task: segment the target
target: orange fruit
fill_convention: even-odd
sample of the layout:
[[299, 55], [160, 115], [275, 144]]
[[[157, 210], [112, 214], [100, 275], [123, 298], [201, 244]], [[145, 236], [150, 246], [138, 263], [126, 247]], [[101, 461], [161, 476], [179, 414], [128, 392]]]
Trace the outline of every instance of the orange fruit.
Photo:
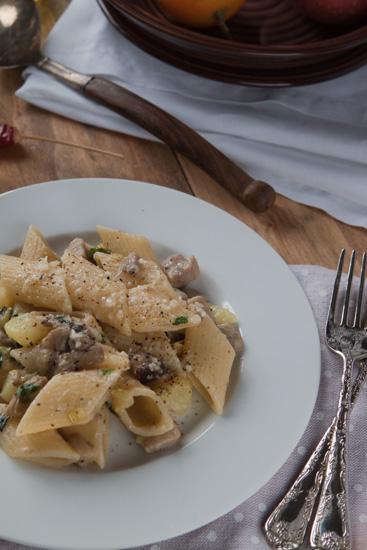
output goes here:
[[166, 14], [179, 23], [191, 27], [204, 28], [218, 25], [218, 20], [226, 21], [234, 15], [244, 3], [245, 0], [156, 0], [159, 6]]

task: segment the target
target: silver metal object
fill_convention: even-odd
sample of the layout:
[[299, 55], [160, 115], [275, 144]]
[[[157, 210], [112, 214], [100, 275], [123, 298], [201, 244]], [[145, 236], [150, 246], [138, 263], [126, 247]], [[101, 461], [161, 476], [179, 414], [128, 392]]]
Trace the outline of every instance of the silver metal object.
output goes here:
[[79, 73], [74, 70], [68, 68], [46, 57], [37, 63], [37, 66], [47, 72], [52, 74], [58, 78], [69, 83], [70, 86], [78, 89], [83, 88], [92, 80], [93, 76], [86, 75]]
[[0, 0], [0, 68], [11, 68], [25, 66], [32, 64], [37, 64], [40, 69], [52, 74], [77, 89], [83, 89], [93, 77], [79, 73], [43, 56], [40, 49], [41, 42], [40, 35], [40, 23], [38, 11], [33, 0]]
[[319, 501], [311, 532], [310, 541], [311, 547], [320, 550], [351, 550], [351, 540], [348, 516], [347, 493], [347, 455], [346, 450], [351, 400], [352, 378], [352, 370], [354, 362], [367, 357], [367, 342], [366, 333], [362, 327], [361, 314], [366, 264], [366, 253], [363, 255], [357, 303], [353, 323], [349, 324], [349, 306], [355, 259], [355, 251], [352, 251], [340, 325], [336, 320], [336, 307], [345, 253], [344, 249], [340, 256], [326, 327], [326, 341], [329, 348], [343, 358], [343, 373], [334, 428], [327, 457], [326, 470]]
[[[335, 425], [335, 417], [321, 440], [291, 487], [267, 519], [264, 529], [267, 540], [273, 549], [286, 550], [295, 550], [304, 544], [307, 530], [325, 472], [326, 457]], [[354, 404], [367, 375], [367, 361], [362, 361], [359, 367], [358, 373], [352, 388], [351, 404]]]
[[40, 51], [40, 24], [38, 12], [35, 3], [29, 0], [0, 0], [0, 68], [10, 68], [27, 65], [36, 62], [42, 57]]

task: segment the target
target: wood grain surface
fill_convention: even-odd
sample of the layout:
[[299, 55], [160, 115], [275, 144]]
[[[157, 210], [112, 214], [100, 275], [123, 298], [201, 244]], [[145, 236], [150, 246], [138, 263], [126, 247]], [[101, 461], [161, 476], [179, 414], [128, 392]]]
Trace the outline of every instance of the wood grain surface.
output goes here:
[[[0, 71], [0, 121], [15, 125], [22, 133], [42, 135], [48, 137], [96, 147], [125, 155], [123, 160], [102, 154], [90, 152], [55, 144], [26, 141], [16, 147], [0, 150], [0, 192], [40, 182], [67, 178], [94, 177], [124, 178], [147, 181], [193, 194], [227, 211], [251, 227], [269, 243], [289, 264], [319, 264], [334, 269], [341, 247], [362, 251], [367, 249], [367, 231], [363, 228], [356, 228], [337, 221], [322, 211], [299, 204], [278, 195], [276, 203], [271, 210], [263, 214], [254, 214], [193, 164], [164, 145], [94, 128], [71, 121], [31, 106], [15, 97], [15, 92], [22, 82], [20, 70]], [[51, 23], [54, 12], [49, 6], [66, 6], [67, 0], [49, 0], [44, 18], [48, 27]], [[246, 257], [246, 250], [240, 251]]]

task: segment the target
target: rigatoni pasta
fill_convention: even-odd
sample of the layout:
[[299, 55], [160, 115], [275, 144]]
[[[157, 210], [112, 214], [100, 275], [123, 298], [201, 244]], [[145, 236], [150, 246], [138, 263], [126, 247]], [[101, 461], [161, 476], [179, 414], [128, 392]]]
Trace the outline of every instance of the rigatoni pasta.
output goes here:
[[174, 423], [163, 402], [155, 392], [131, 376], [125, 375], [120, 378], [116, 388], [112, 390], [112, 408], [120, 418], [124, 425], [133, 433], [142, 436], [155, 436], [164, 434], [174, 428]]
[[110, 415], [115, 414], [121, 422], [121, 427], [128, 430], [147, 453], [158, 452], [177, 444], [182, 435], [177, 422], [192, 411], [193, 389], [198, 390], [215, 413], [222, 414], [232, 366], [235, 357], [234, 342], [242, 341], [235, 316], [225, 308], [210, 305], [203, 296], [191, 297], [195, 294], [187, 285], [200, 274], [196, 258], [174, 254], [160, 265], [148, 238], [101, 226], [96, 227], [101, 242], [94, 247], [80, 238], [74, 238], [59, 258], [36, 227], [30, 226], [20, 257], [0, 255], [0, 335], [4, 345], [0, 347], [0, 445], [9, 456], [44, 466], [58, 468], [71, 465], [105, 468], [108, 461]]
[[36, 261], [46, 257], [50, 261], [55, 260], [59, 260], [58, 256], [49, 246], [42, 234], [35, 226], [31, 225], [28, 230], [25, 239], [20, 257], [24, 260]]
[[[17, 433], [18, 420], [14, 418], [7, 423], [6, 428], [0, 432], [0, 444], [7, 454], [12, 457], [30, 461], [41, 464], [45, 461], [58, 461], [52, 465], [59, 467], [79, 462], [80, 456], [61, 436], [56, 430], [50, 430], [35, 434], [19, 436]], [[6, 406], [0, 404], [0, 414], [4, 413]]]
[[15, 302], [23, 302], [38, 307], [45, 308], [68, 313], [72, 311], [72, 303], [65, 284], [65, 274], [57, 262], [47, 262], [47, 258], [42, 258], [37, 261], [31, 261], [11, 256], [0, 255], [0, 279], [2, 283], [14, 297]]
[[66, 372], [55, 375], [46, 385], [32, 402], [23, 416], [17, 428], [17, 435], [22, 435], [38, 433], [44, 431], [76, 425], [83, 425], [91, 421], [107, 400], [109, 393], [119, 378], [120, 374], [119, 370], [112, 370], [108, 373], [101, 370], [84, 370], [80, 372]]
[[78, 464], [84, 467], [94, 463], [98, 465], [102, 470], [105, 467], [109, 440], [109, 415], [107, 406], [104, 405], [96, 414], [92, 420], [86, 424], [80, 425], [74, 425], [60, 429], [60, 434], [79, 455], [79, 459]]
[[110, 280], [109, 276], [102, 270], [85, 259], [66, 252], [63, 256], [62, 261], [65, 274], [66, 285], [73, 307], [78, 310], [91, 312], [98, 320], [107, 323], [116, 328], [124, 334], [130, 334], [131, 330], [127, 305], [127, 295], [125, 286], [121, 283], [116, 283]]
[[139, 255], [143, 259], [156, 261], [156, 257], [148, 239], [144, 236], [124, 232], [106, 227], [101, 225], [97, 225], [97, 232], [102, 242], [102, 246], [125, 257], [132, 253]]
[[187, 328], [187, 334], [184, 345], [184, 354], [183, 359], [190, 374], [189, 375], [195, 387], [207, 401], [216, 414], [222, 414], [224, 409], [225, 399], [227, 389], [231, 370], [235, 356], [235, 352], [226, 337], [218, 328], [210, 317], [206, 316], [199, 326]]

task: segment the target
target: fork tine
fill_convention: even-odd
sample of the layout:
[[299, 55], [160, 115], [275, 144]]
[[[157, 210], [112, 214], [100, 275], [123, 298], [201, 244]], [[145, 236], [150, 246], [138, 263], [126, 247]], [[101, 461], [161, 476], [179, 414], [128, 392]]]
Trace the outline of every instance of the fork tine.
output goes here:
[[342, 271], [344, 261], [345, 253], [345, 249], [342, 249], [339, 258], [338, 264], [337, 271], [334, 284], [333, 291], [329, 307], [328, 318], [328, 322], [333, 322], [334, 320], [336, 304], [339, 288]]
[[365, 251], [362, 257], [360, 276], [359, 290], [358, 293], [357, 303], [354, 321], [354, 325], [353, 326], [357, 328], [361, 328], [361, 312], [363, 296], [365, 280], [366, 262], [366, 253]]
[[354, 267], [355, 261], [355, 250], [353, 250], [352, 253], [350, 261], [348, 273], [347, 286], [344, 301], [342, 312], [342, 317], [341, 321], [340, 326], [347, 326], [347, 322], [349, 303], [350, 294], [353, 278]]

